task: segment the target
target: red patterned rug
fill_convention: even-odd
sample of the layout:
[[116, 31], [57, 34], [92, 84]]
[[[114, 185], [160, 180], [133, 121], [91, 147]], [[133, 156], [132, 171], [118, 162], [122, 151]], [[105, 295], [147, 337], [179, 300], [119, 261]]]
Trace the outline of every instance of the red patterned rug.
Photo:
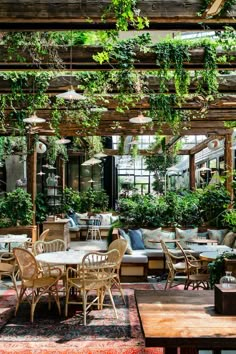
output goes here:
[[[117, 291], [113, 291], [115, 301], [118, 313], [118, 321], [114, 317], [113, 308], [107, 307], [100, 311], [92, 310], [88, 315], [88, 326], [83, 326], [81, 314], [81, 308], [76, 305], [69, 306], [69, 317], [58, 317], [57, 310], [53, 308], [48, 312], [47, 303], [41, 303], [37, 305], [35, 315], [35, 320], [32, 325], [29, 320], [30, 316], [28, 304], [22, 304], [16, 317], [14, 317], [15, 294], [11, 291], [6, 291], [1, 297], [0, 303], [1, 313], [0, 348], [0, 353], [23, 354], [87, 354], [147, 354], [162, 354], [162, 349], [154, 348], [145, 348], [144, 340], [137, 311], [134, 294], [135, 289], [145, 290], [158, 289], [157, 284], [145, 283], [137, 283], [135, 284], [122, 284], [125, 293], [126, 305], [123, 304], [120, 294]], [[159, 290], [163, 287], [160, 285]]]

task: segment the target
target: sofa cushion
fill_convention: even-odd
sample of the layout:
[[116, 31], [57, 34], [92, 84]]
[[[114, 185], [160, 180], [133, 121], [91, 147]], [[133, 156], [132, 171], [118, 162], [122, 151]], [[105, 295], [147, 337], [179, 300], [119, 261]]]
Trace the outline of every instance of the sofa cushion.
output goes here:
[[77, 224], [82, 225], [87, 225], [87, 221], [86, 220], [82, 220], [80, 219], [87, 218], [88, 218], [88, 214], [86, 213], [81, 213], [83, 214], [77, 213], [76, 214], [77, 220]]
[[207, 239], [209, 238], [209, 235], [207, 231], [205, 232], [198, 232], [197, 236], [198, 238]]
[[126, 240], [127, 240], [128, 244], [127, 242], [127, 248], [125, 253], [130, 255], [132, 254], [132, 250], [131, 241], [129, 236], [123, 229], [119, 229], [119, 231], [120, 237]]
[[[161, 230], [160, 233], [160, 239], [167, 240], [165, 241], [174, 240], [175, 238], [175, 232], [171, 231]], [[172, 243], [173, 242], [168, 242], [167, 245], [168, 248], [171, 249], [175, 249], [176, 246], [174, 242]]]
[[[161, 235], [160, 234], [161, 228], [158, 228], [153, 230], [147, 229], [143, 229], [143, 228], [141, 229], [143, 241], [145, 248], [150, 249], [154, 249], [161, 248], [159, 243]], [[154, 242], [151, 242], [152, 241]]]
[[224, 236], [222, 244], [223, 245], [227, 246], [231, 248], [233, 247], [236, 237], [236, 233], [235, 233], [232, 231], [229, 232]]
[[112, 213], [108, 213], [104, 214], [99, 214], [100, 220], [101, 220], [101, 224], [102, 226], [105, 225], [106, 225], [106, 226], [111, 224], [111, 221]]
[[132, 230], [130, 229], [129, 228], [128, 233], [130, 237], [132, 248], [134, 250], [143, 250], [145, 249], [142, 237], [142, 234], [141, 229]]
[[189, 248], [186, 242], [187, 241], [190, 239], [195, 238], [197, 237], [198, 233], [198, 228], [189, 229], [183, 230], [176, 227], [176, 239], [178, 239], [180, 243], [183, 248]]
[[132, 255], [125, 254], [122, 259], [122, 263], [140, 263], [144, 264], [148, 263], [148, 258], [144, 251], [142, 250], [134, 250], [132, 254]]
[[224, 237], [226, 234], [228, 230], [226, 229], [208, 229], [209, 239], [213, 240], [217, 240], [219, 245], [221, 245], [223, 241]]

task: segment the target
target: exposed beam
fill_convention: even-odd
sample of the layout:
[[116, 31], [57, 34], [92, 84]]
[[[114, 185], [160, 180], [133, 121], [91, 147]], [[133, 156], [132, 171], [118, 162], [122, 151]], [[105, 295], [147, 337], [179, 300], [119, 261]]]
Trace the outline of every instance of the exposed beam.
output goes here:
[[205, 12], [204, 13], [204, 17], [209, 17], [217, 15], [220, 11], [226, 1], [227, 0], [212, 0], [209, 4]]
[[[107, 7], [111, 2], [107, 0], [100, 1], [90, 0], [71, 1], [59, 0], [37, 0], [33, 1], [27, 0], [1, 0], [0, 17], [0, 30], [14, 30], [12, 31], [35, 30], [43, 31], [50, 30], [91, 29], [114, 29], [116, 20], [111, 14], [105, 22], [101, 20], [102, 15]], [[141, 0], [137, 2], [137, 7], [140, 11], [141, 16], [147, 16], [150, 22], [149, 29], [158, 30], [193, 30], [207, 28], [221, 29], [226, 25], [235, 26], [236, 7], [232, 5], [232, 10], [223, 17], [217, 19], [213, 18], [203, 19], [198, 17], [197, 14], [201, 9], [202, 5], [202, 0]]]
[[[69, 48], [59, 47], [58, 49], [58, 53], [63, 63], [63, 67], [59, 70], [87, 71], [85, 70], [110, 70], [119, 69], [119, 63], [115, 60], [113, 60], [109, 63], [100, 64], [94, 61], [93, 56], [94, 55], [103, 50], [102, 47], [94, 46], [76, 46], [72, 48], [73, 55], [72, 59]], [[0, 71], [22, 71], [39, 70], [37, 71], [47, 70], [51, 71], [55, 65], [54, 58], [52, 59], [45, 56], [40, 64], [34, 61], [24, 52], [18, 51], [18, 54], [23, 56], [26, 60], [23, 62], [16, 61], [13, 59], [7, 59], [8, 57], [7, 48], [0, 46]], [[134, 67], [138, 70], [157, 70], [161, 67], [156, 61], [156, 57], [155, 53], [149, 52], [145, 53], [137, 51], [134, 63]], [[184, 67], [189, 70], [202, 70], [204, 67], [204, 48], [189, 49], [190, 61], [184, 63]], [[217, 48], [217, 57], [227, 56], [227, 61], [218, 61], [217, 66], [218, 70], [227, 69], [231, 70], [236, 69], [236, 50], [230, 52]], [[174, 63], [170, 68], [174, 69]]]
[[[54, 96], [59, 93], [61, 93], [68, 89], [71, 83], [75, 87], [77, 92], [82, 92], [79, 85], [83, 84], [83, 81], [74, 75], [58, 75], [51, 79], [49, 85], [47, 92], [50, 96]], [[218, 91], [221, 93], [228, 93], [228, 94], [236, 92], [236, 74], [232, 74], [225, 75], [219, 75], [217, 79], [218, 79]], [[147, 83], [146, 84], [151, 91], [155, 92], [159, 92], [160, 90], [159, 80], [157, 76], [150, 75], [147, 79]], [[11, 88], [10, 81], [0, 76], [0, 94], [4, 93], [3, 94], [12, 92]], [[189, 92], [195, 92], [197, 87], [197, 80], [193, 78], [190, 85]], [[172, 80], [170, 80], [167, 85], [169, 94], [175, 92], [174, 84]], [[30, 91], [32, 93], [32, 84], [29, 80], [29, 85], [22, 89], [26, 93]], [[114, 87], [110, 93], [117, 93], [116, 87]]]
[[212, 135], [210, 136], [206, 139], [192, 148], [190, 150], [190, 155], [194, 155], [199, 152], [201, 151], [208, 146], [208, 143], [216, 138], [220, 140], [221, 140], [225, 137], [219, 137], [216, 135]]

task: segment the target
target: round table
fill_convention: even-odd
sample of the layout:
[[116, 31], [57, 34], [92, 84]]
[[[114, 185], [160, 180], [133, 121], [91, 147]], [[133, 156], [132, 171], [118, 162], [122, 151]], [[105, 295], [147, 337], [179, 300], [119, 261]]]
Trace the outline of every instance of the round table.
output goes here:
[[88, 251], [82, 250], [77, 251], [71, 250], [67, 251], [49, 252], [39, 254], [35, 257], [38, 262], [46, 263], [52, 265], [63, 265], [67, 266], [72, 265], [77, 265], [82, 263], [82, 260], [84, 256], [88, 253]]
[[213, 244], [211, 245], [218, 244], [218, 242], [219, 241], [215, 240], [200, 238], [195, 238], [186, 240], [184, 241], [188, 243], [202, 244], [201, 245], [205, 244], [209, 245], [207, 244]]
[[221, 249], [217, 251], [209, 251], [200, 253], [199, 258], [202, 260], [207, 261], [209, 262], [215, 260], [218, 256], [222, 255], [224, 252], [231, 253], [236, 253], [236, 252], [231, 250], [232, 249], [226, 250]]

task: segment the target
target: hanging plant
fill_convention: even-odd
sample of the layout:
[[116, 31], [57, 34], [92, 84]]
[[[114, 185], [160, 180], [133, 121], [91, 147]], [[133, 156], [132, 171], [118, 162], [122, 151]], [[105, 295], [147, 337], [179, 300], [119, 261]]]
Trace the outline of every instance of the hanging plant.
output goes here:
[[145, 29], [143, 28], [148, 27], [149, 23], [147, 17], [144, 17], [140, 16], [140, 11], [136, 6], [138, 1], [134, 0], [112, 0], [111, 3], [106, 9], [102, 17], [103, 20], [107, 20], [105, 19], [112, 14], [116, 19], [116, 29], [119, 31], [127, 31], [130, 25], [131, 26], [138, 30]]
[[159, 124], [160, 128], [160, 132], [161, 132], [162, 126], [166, 123], [168, 123], [170, 127], [173, 131], [176, 134], [180, 128], [182, 123], [184, 119], [184, 117], [181, 111], [174, 108], [178, 104], [178, 100], [176, 96], [177, 95], [172, 94], [168, 95], [169, 94], [151, 94], [149, 98], [150, 108], [150, 116]]
[[48, 163], [51, 165], [54, 165], [56, 161], [56, 160], [59, 156], [65, 160], [66, 162], [68, 159], [67, 148], [68, 147], [63, 144], [58, 144], [57, 145], [56, 140], [58, 140], [58, 137], [51, 136], [47, 137], [47, 139], [48, 145], [46, 154]]
[[174, 70], [175, 85], [176, 94], [181, 97], [182, 97], [188, 93], [190, 82], [190, 76], [188, 72], [184, 68], [184, 63], [190, 61], [189, 44], [180, 40], [173, 40], [169, 41], [165, 41], [158, 43], [154, 46], [153, 50], [156, 55], [156, 62], [160, 69], [159, 75], [160, 79], [160, 92], [166, 92], [169, 79], [168, 76], [169, 71], [173, 66]]
[[118, 147], [118, 153], [119, 155], [123, 155], [124, 153], [124, 148], [125, 138], [124, 136], [120, 136], [119, 138]]

